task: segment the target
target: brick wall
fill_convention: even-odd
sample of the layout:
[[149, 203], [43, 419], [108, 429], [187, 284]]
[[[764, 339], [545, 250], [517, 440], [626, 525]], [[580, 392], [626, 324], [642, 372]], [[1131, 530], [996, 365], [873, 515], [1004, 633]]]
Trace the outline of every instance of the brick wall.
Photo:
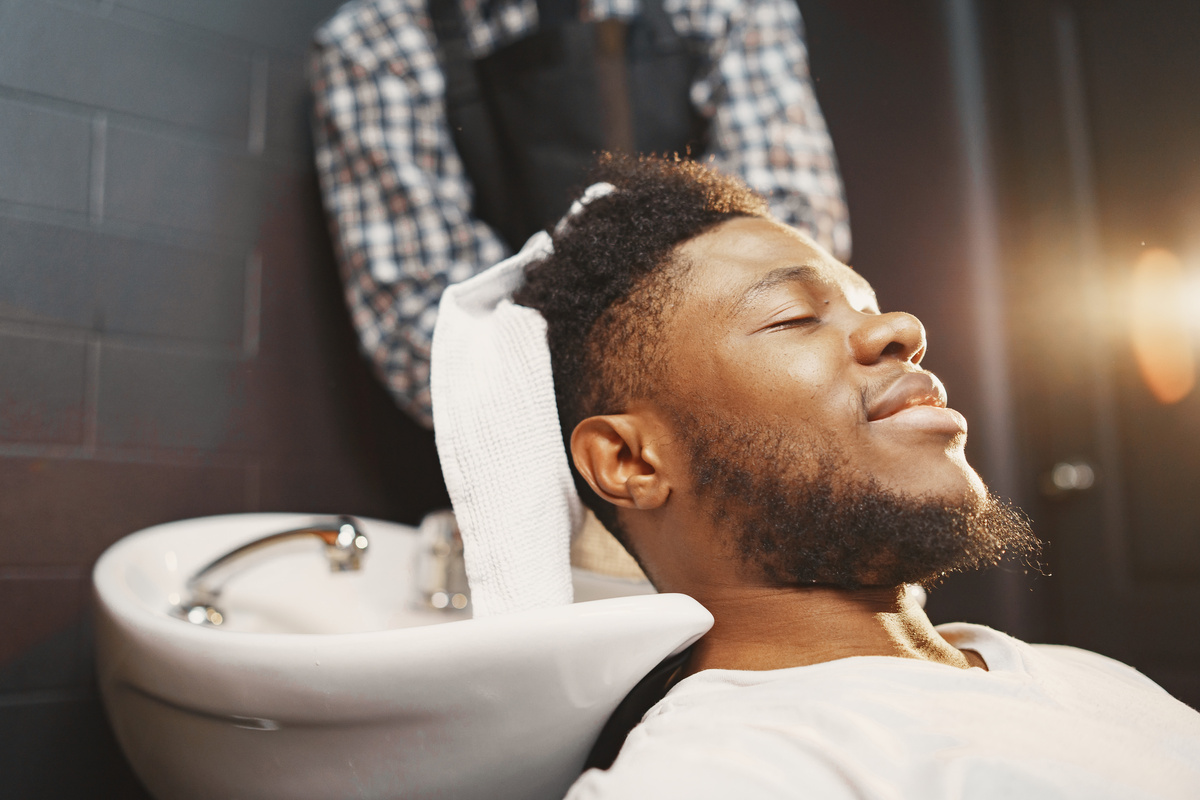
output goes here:
[[105, 547], [131, 531], [169, 520], [219, 513], [276, 510], [354, 513], [411, 522], [445, 502], [429, 436], [399, 415], [356, 352], [310, 165], [304, 55], [312, 28], [339, 4], [331, 0], [0, 0], [0, 777], [13, 797], [145, 797], [118, 753], [95, 695], [89, 640], [89, 568]]

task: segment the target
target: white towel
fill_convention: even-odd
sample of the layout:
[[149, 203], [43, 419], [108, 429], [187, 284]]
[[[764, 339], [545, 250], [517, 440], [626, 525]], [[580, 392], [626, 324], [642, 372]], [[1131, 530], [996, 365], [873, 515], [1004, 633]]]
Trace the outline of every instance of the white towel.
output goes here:
[[[445, 291], [440, 304], [431, 351], [431, 390], [436, 443], [444, 476], [464, 542], [464, 557], [476, 618], [573, 602], [573, 589], [569, 555], [571, 539], [583, 525], [583, 508], [573, 484], [559, 425], [545, 321], [537, 311], [511, 303], [511, 294], [522, 284], [525, 266], [553, 252], [550, 236], [540, 231], [514, 256]], [[610, 183], [593, 184], [572, 206], [560, 227], [592, 200], [615, 190]]]
[[464, 558], [476, 617], [572, 603], [573, 593], [569, 556], [571, 538], [582, 523], [583, 511], [573, 484], [561, 438], [544, 320], [537, 311], [511, 303], [511, 294], [522, 283], [525, 266], [553, 252], [549, 234], [541, 232], [532, 236], [519, 253], [464, 282], [447, 288], [441, 301], [431, 351], [431, 388], [436, 442], [445, 480], [464, 541]]

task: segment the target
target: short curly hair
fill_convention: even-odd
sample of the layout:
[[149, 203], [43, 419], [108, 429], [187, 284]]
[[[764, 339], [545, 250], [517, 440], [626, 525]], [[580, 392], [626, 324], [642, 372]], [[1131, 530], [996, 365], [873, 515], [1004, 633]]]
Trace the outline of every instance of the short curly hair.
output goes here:
[[[666, 378], [661, 332], [665, 310], [688, 266], [674, 256], [681, 245], [725, 221], [738, 217], [768, 216], [766, 201], [738, 180], [689, 159], [605, 154], [600, 156], [591, 178], [612, 184], [617, 190], [594, 200], [553, 232], [553, 254], [527, 268], [524, 285], [514, 294], [514, 302], [538, 310], [545, 319], [562, 434], [569, 454], [569, 438], [579, 422], [593, 415], [623, 413], [632, 401], [651, 398]], [[630, 548], [614, 507], [596, 495], [571, 463], [572, 474], [583, 501], [626, 548]]]

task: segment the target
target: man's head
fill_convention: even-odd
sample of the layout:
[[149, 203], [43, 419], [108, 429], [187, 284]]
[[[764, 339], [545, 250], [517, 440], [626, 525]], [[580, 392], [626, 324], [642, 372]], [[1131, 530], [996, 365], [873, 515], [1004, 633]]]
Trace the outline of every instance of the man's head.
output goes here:
[[[665, 377], [665, 352], [661, 326], [675, 292], [675, 280], [683, 266], [676, 254], [678, 246], [723, 222], [734, 218], [763, 217], [768, 213], [766, 202], [743, 185], [695, 163], [604, 155], [598, 166], [595, 178], [613, 183], [618, 191], [594, 201], [553, 234], [554, 255], [528, 269], [526, 283], [513, 298], [519, 303], [539, 310], [546, 319], [560, 420], [568, 450], [574, 426], [588, 417], [621, 411], [633, 403], [657, 395]], [[599, 499], [573, 465], [575, 482], [584, 500], [606, 526], [624, 542], [615, 507]]]
[[615, 184], [617, 191], [594, 202], [555, 235], [555, 254], [531, 268], [516, 301], [539, 309], [546, 318], [561, 419], [584, 500], [638, 558], [659, 587], [695, 591], [698, 585], [737, 582], [768, 586], [822, 584], [848, 588], [934, 579], [946, 571], [993, 562], [1007, 550], [1028, 548], [1031, 537], [1010, 511], [991, 499], [964, 457], [965, 419], [946, 407], [941, 383], [918, 366], [925, 351], [925, 332], [915, 316], [880, 312], [869, 284], [801, 234], [769, 218], [763, 203], [738, 183], [691, 163], [607, 159], [597, 177]]

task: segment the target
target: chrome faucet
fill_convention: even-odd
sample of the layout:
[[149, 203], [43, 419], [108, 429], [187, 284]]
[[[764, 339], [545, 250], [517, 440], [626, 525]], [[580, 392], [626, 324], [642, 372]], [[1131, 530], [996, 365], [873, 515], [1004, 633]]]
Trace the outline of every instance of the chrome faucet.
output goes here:
[[221, 592], [229, 580], [239, 574], [279, 555], [280, 546], [291, 543], [307, 544], [315, 538], [325, 545], [324, 551], [332, 572], [359, 571], [369, 543], [358, 522], [350, 516], [342, 515], [329, 522], [268, 535], [241, 546], [216, 559], [201, 569], [187, 581], [185, 599], [171, 610], [174, 615], [199, 625], [220, 626], [224, 620], [224, 614], [216, 607]]
[[423, 518], [418, 531], [419, 542], [417, 555], [414, 560], [415, 580], [418, 604], [428, 608], [452, 611], [465, 609], [471, 603], [463, 553], [463, 542], [453, 512], [448, 510], [431, 512]]

